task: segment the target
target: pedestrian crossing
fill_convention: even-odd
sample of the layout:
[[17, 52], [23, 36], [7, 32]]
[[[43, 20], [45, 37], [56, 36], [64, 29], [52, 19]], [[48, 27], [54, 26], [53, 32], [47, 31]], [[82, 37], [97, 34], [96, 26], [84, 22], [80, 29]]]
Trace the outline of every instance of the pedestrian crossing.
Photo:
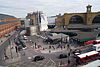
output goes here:
[[31, 60], [24, 61], [22, 62], [18, 62], [7, 66], [10, 67], [53, 67], [55, 64], [49, 59], [45, 59], [40, 61], [35, 62]]

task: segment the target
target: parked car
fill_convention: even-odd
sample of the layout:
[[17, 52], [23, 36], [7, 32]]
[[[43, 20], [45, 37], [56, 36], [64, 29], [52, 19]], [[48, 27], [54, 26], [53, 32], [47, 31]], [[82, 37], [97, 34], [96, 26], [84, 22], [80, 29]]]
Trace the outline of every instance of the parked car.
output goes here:
[[21, 51], [23, 47], [21, 46], [23, 45], [18, 45], [18, 51]]
[[57, 57], [60, 59], [65, 58], [67, 58], [67, 55], [65, 54], [61, 54]]
[[39, 56], [35, 56], [33, 61], [36, 61], [34, 62], [45, 59], [44, 56], [38, 55]]

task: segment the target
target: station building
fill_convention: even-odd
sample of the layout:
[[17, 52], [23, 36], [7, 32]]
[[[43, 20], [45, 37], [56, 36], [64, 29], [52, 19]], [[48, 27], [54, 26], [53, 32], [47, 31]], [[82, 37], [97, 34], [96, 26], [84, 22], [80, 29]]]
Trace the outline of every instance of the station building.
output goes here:
[[64, 13], [62, 16], [60, 13], [57, 17], [56, 22], [56, 26], [66, 26], [73, 25], [73, 26], [77, 25], [81, 26], [79, 25], [96, 25], [100, 24], [100, 12], [93, 12], [92, 13], [91, 8], [93, 6], [89, 5], [85, 7], [87, 8], [86, 12], [80, 13]]
[[4, 19], [0, 20], [0, 38], [6, 36], [4, 35], [8, 34], [14, 30], [21, 25], [20, 20], [19, 18], [6, 18], [8, 19]]

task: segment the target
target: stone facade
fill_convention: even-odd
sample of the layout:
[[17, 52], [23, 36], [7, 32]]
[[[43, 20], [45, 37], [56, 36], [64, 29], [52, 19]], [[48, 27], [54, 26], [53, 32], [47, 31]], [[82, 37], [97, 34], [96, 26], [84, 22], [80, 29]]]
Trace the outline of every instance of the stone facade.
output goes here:
[[87, 7], [87, 12], [85, 13], [65, 13], [65, 14], [61, 16], [58, 16], [57, 20], [56, 18], [56, 24], [57, 26], [68, 25], [71, 23], [69, 22], [73, 16], [80, 16], [83, 20], [83, 24], [88, 25], [89, 25], [93, 24], [93, 20], [96, 16], [100, 15], [100, 13], [98, 12], [91, 12], [91, 7], [93, 6], [89, 5]]

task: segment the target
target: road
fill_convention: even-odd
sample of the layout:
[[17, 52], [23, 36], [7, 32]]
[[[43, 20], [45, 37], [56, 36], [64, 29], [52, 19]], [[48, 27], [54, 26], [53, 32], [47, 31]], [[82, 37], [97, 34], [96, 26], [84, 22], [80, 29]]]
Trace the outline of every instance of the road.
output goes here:
[[[17, 62], [13, 64], [9, 65], [9, 67], [11, 67], [13, 65], [15, 67], [52, 67], [56, 65], [57, 66], [59, 66], [61, 64], [66, 64], [68, 60], [68, 58], [58, 59], [58, 55], [61, 54], [60, 52], [48, 54], [38, 53], [33, 50], [34, 49], [29, 48], [20, 52], [22, 54], [21, 58], [22, 57], [20, 62]], [[45, 57], [45, 59], [40, 61], [35, 62], [27, 59], [29, 58], [27, 57], [31, 57], [36, 55], [41, 55]], [[23, 54], [25, 51], [25, 56], [23, 56], [22, 52]], [[71, 56], [70, 59], [72, 59]]]
[[10, 36], [5, 38], [1, 44], [0, 42], [0, 52], [1, 50], [0, 55], [0, 65], [4, 65], [5, 61], [4, 63], [4, 54], [8, 46], [11, 45], [11, 40], [14, 40], [14, 37], [20, 32], [12, 31], [14, 32], [10, 33]]
[[[29, 42], [24, 41], [27, 47], [27, 49], [20, 51], [21, 59], [20, 58], [21, 61], [20, 62], [16, 62], [12, 64], [9, 64], [9, 67], [11, 67], [13, 65], [15, 67], [51, 67], [56, 66], [56, 67], [60, 65], [67, 64], [68, 62], [68, 58], [58, 59], [58, 56], [63, 53], [68, 54], [68, 49], [67, 48], [64, 50], [59, 49], [59, 52], [57, 52], [53, 49], [50, 50], [54, 51], [53, 50], [55, 51], [55, 52], [48, 53], [44, 53], [38, 52], [33, 48], [30, 46], [33, 46], [35, 42], [43, 47], [48, 47], [48, 45], [41, 42], [43, 42], [43, 39], [42, 39], [38, 37], [28, 37]], [[45, 59], [37, 62], [34, 62], [30, 60], [28, 60], [28, 57], [36, 56], [37, 55], [41, 55], [45, 57]], [[74, 60], [74, 59], [71, 55], [69, 58], [71, 61], [72, 63]], [[32, 43], [33, 40], [34, 43]]]
[[[70, 56], [66, 57], [68, 58], [58, 59], [58, 56], [63, 53], [68, 55], [69, 51], [68, 46], [68, 44], [65, 44], [65, 48], [61, 49], [62, 48], [57, 48], [58, 45], [55, 44], [55, 45], [52, 45], [53, 46], [55, 47], [55, 49], [51, 48], [49, 49], [49, 45], [50, 47], [51, 45], [51, 44], [43, 43], [43, 38], [42, 38], [38, 36], [30, 36], [32, 37], [28, 36], [28, 41], [24, 40], [22, 40], [25, 44], [27, 47], [27, 49], [19, 51], [20, 55], [20, 57], [21, 57], [19, 61], [12, 63], [8, 64], [8, 67], [13, 67], [11, 66], [18, 67], [60, 67], [61, 65], [65, 65], [66, 66], [67, 64], [68, 66], [68, 60], [70, 60], [70, 64], [69, 67], [77, 67], [73, 65], [75, 65], [75, 58], [74, 60], [73, 55], [71, 52]], [[31, 60], [27, 59], [30, 57], [36, 56], [37, 55], [41, 55], [45, 57], [45, 59], [40, 61], [35, 62]], [[72, 43], [70, 44], [69, 44], [72, 50], [73, 49], [76, 47], [78, 47], [78, 44]], [[36, 46], [41, 45], [41, 48], [33, 48], [33, 45], [34, 47], [36, 43]], [[1, 51], [3, 48], [0, 48]], [[51, 52], [48, 51], [50, 50]], [[17, 32], [16, 34], [18, 34]], [[4, 47], [6, 47], [5, 45]], [[63, 66], [61, 66], [63, 67], [65, 67]], [[43, 49], [44, 48], [46, 49]]]

